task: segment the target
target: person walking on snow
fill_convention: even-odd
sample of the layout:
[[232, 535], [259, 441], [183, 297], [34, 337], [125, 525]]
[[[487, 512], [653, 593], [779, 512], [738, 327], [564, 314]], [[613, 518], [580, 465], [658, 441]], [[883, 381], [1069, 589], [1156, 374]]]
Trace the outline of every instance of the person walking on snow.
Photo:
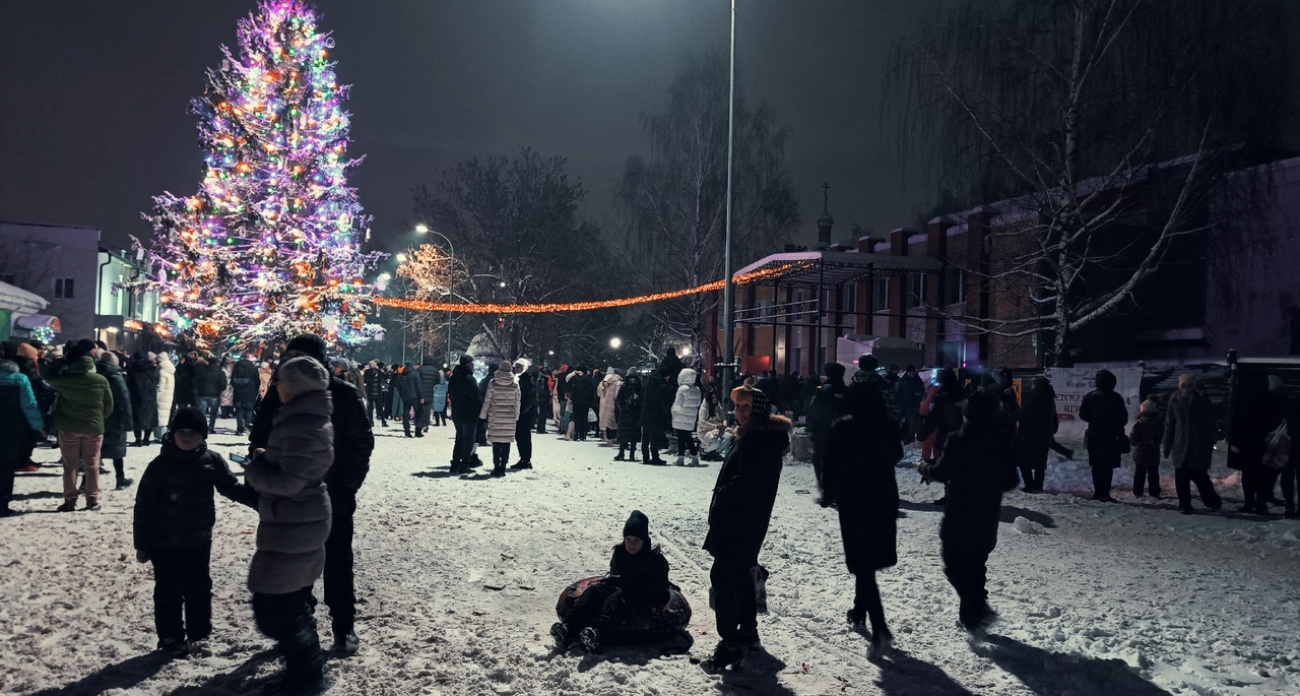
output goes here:
[[126, 380], [118, 363], [119, 359], [113, 352], [101, 351], [96, 371], [108, 380], [114, 401], [114, 410], [105, 419], [105, 431], [100, 458], [112, 461], [116, 477], [115, 490], [123, 490], [133, 484], [133, 479], [125, 477], [124, 462], [127, 451], [127, 433], [134, 424], [130, 395]]
[[615, 444], [617, 435], [616, 401], [624, 381], [622, 377], [610, 368], [597, 387], [597, 398], [599, 403], [598, 414], [598, 424], [599, 434], [604, 444], [611, 446]]
[[107, 379], [97, 373], [89, 350], [80, 344], [69, 347], [64, 360], [56, 360], [51, 366], [47, 381], [58, 395], [53, 412], [53, 424], [58, 433], [58, 441], [62, 456], [64, 502], [57, 509], [61, 512], [75, 511], [78, 497], [77, 472], [79, 461], [84, 460], [86, 510], [99, 510], [99, 481], [100, 455], [105, 429], [105, 419], [112, 413], [115, 406], [111, 387]]
[[865, 632], [868, 618], [871, 626], [869, 657], [880, 657], [888, 650], [894, 639], [886, 623], [880, 592], [875, 577], [877, 571], [897, 565], [897, 524], [899, 497], [894, 468], [903, 455], [899, 425], [891, 420], [879, 391], [864, 383], [856, 383], [849, 387], [840, 405], [840, 412], [830, 429], [824, 466], [822, 507], [837, 507], [847, 567], [855, 577], [854, 603], [847, 615], [847, 621], [856, 631]]
[[1044, 376], [1036, 376], [1032, 382], [1032, 390], [1025, 396], [1023, 408], [1019, 410], [1020, 424], [1015, 436], [1016, 458], [1024, 484], [1023, 491], [1030, 493], [1042, 493], [1048, 453], [1059, 426], [1059, 421], [1055, 404], [1055, 393], [1049, 381]]
[[455, 440], [450, 472], [454, 475], [468, 472], [472, 468], [475, 449], [481, 403], [473, 372], [473, 358], [469, 355], [462, 355], [449, 381], [448, 396], [451, 402], [452, 418], [455, 429]]
[[1195, 483], [1203, 503], [1211, 513], [1221, 510], [1222, 501], [1208, 476], [1215, 439], [1215, 430], [1211, 421], [1209, 399], [1198, 388], [1195, 376], [1183, 373], [1178, 380], [1178, 390], [1169, 397], [1163, 436], [1163, 455], [1172, 460], [1175, 471], [1175, 483], [1180, 512], [1186, 515], [1194, 514], [1191, 504], [1191, 484]]
[[696, 384], [696, 371], [690, 368], [684, 368], [678, 372], [678, 385], [671, 411], [671, 423], [676, 435], [678, 454], [675, 462], [676, 466], [683, 466], [686, 452], [688, 447], [691, 455], [690, 466], [699, 466], [698, 446], [694, 439], [694, 435], [701, 401], [701, 390]]
[[514, 441], [521, 410], [521, 392], [512, 370], [512, 365], [507, 361], [501, 361], [488, 384], [487, 389], [479, 414], [479, 419], [486, 420], [486, 437], [492, 448], [494, 468], [491, 473], [492, 477], [500, 478], [506, 476], [506, 467], [509, 462], [511, 445]]
[[132, 445], [137, 447], [148, 445], [155, 431], [161, 422], [158, 418], [157, 397], [159, 377], [159, 368], [154, 354], [136, 350], [126, 370], [126, 379], [130, 397], [131, 410], [133, 417], [132, 429], [134, 437]]

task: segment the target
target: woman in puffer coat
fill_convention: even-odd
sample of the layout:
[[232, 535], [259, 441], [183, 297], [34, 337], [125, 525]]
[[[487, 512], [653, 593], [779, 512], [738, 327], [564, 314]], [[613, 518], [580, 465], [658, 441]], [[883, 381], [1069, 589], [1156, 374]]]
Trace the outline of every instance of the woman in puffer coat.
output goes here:
[[613, 445], [617, 434], [618, 422], [616, 415], [616, 401], [624, 380], [611, 369], [605, 376], [597, 388], [598, 407], [598, 426], [602, 440], [608, 445]]
[[306, 356], [289, 359], [280, 366], [277, 387], [282, 406], [275, 414], [266, 449], [254, 449], [254, 459], [246, 469], [245, 481], [258, 492], [259, 527], [247, 585], [253, 593], [254, 616], [261, 632], [277, 641], [285, 659], [284, 693], [315, 693], [327, 686], [323, 669], [325, 661], [312, 615], [312, 586], [324, 571], [325, 543], [331, 528], [331, 506], [324, 479], [333, 462], [332, 402], [328, 389], [330, 382], [325, 366]]
[[158, 356], [158, 378], [155, 397], [158, 425], [156, 434], [159, 441], [163, 439], [165, 424], [170, 422], [175, 388], [175, 367], [169, 354], [165, 352]]
[[517, 422], [519, 418], [521, 403], [521, 391], [513, 373], [511, 362], [502, 360], [489, 383], [478, 418], [487, 420], [486, 437], [493, 449], [494, 467], [491, 476], [499, 478], [505, 476], [505, 471], [510, 455], [511, 445], [515, 440]]
[[688, 447], [691, 454], [691, 466], [699, 466], [698, 446], [694, 439], [694, 434], [701, 402], [701, 390], [696, 384], [696, 371], [690, 368], [684, 368], [678, 373], [676, 394], [671, 410], [671, 423], [676, 435], [678, 450], [676, 465], [680, 466], [684, 465], [684, 458]]

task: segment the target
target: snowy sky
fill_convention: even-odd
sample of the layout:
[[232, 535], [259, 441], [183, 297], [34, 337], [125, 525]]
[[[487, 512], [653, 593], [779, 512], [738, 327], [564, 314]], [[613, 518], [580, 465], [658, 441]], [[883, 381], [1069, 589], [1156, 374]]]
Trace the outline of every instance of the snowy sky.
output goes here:
[[[628, 156], [647, 151], [639, 115], [660, 109], [685, 52], [726, 47], [729, 3], [725, 0], [443, 0], [420, 2], [323, 0], [323, 29], [335, 31], [339, 81], [352, 84], [353, 153], [368, 155], [353, 177], [381, 242], [411, 228], [411, 186], [434, 182], [442, 170], [469, 157], [508, 154], [528, 145], [546, 155], [568, 156], [571, 173], [590, 190], [583, 214], [612, 228], [614, 188]], [[201, 159], [187, 102], [204, 89], [203, 70], [219, 63], [219, 44], [234, 45], [236, 21], [254, 6], [254, 2], [114, 3], [68, 0], [0, 5], [0, 219], [102, 226], [107, 244], [125, 244], [128, 234], [149, 234], [139, 215], [163, 189], [185, 195], [197, 187]], [[739, 0], [736, 55], [742, 90], [774, 106], [779, 120], [793, 130], [786, 154], [805, 217], [798, 243], [815, 241], [822, 182], [830, 182], [836, 237], [848, 237], [853, 222], [883, 230], [907, 224], [914, 208], [927, 208], [928, 188], [915, 173], [901, 181], [892, 140], [880, 131], [879, 100], [884, 59], [892, 42], [943, 0], [902, 3], [883, 0]]]

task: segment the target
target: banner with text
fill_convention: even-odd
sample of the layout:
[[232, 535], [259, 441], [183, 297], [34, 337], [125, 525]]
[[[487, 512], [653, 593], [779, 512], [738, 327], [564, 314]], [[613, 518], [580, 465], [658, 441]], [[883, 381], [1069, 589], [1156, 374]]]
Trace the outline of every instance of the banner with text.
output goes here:
[[[1056, 395], [1056, 403], [1060, 424], [1057, 436], [1058, 440], [1082, 441], [1087, 424], [1079, 418], [1079, 409], [1085, 395], [1093, 390], [1097, 368], [1047, 368], [1044, 373], [1052, 385]], [[1109, 369], [1117, 378], [1116, 392], [1124, 398], [1129, 414], [1127, 423], [1131, 425], [1135, 420], [1140, 404], [1139, 394], [1143, 368], [1131, 367]]]

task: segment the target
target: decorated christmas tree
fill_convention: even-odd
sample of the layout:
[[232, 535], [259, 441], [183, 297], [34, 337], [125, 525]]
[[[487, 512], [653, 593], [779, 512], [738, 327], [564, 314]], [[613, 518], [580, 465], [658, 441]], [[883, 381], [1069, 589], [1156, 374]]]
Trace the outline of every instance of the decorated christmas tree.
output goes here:
[[208, 70], [205, 94], [191, 103], [191, 112], [198, 116], [199, 143], [204, 152], [203, 178], [196, 194], [185, 198], [166, 193], [155, 197], [153, 213], [143, 215], [155, 228], [147, 254], [152, 272], [137, 285], [159, 290], [166, 333], [202, 346], [242, 346], [259, 341], [275, 341], [309, 330], [337, 343], [354, 344], [377, 338], [383, 329], [366, 321], [372, 289], [363, 276], [383, 255], [360, 252], [369, 221], [347, 181], [347, 172], [361, 161], [347, 157], [349, 115], [341, 106], [349, 91], [338, 83], [327, 51], [334, 46], [329, 33], [318, 33], [316, 11], [300, 0], [262, 0], [255, 14], [238, 22], [238, 56], [224, 46], [221, 68]]

